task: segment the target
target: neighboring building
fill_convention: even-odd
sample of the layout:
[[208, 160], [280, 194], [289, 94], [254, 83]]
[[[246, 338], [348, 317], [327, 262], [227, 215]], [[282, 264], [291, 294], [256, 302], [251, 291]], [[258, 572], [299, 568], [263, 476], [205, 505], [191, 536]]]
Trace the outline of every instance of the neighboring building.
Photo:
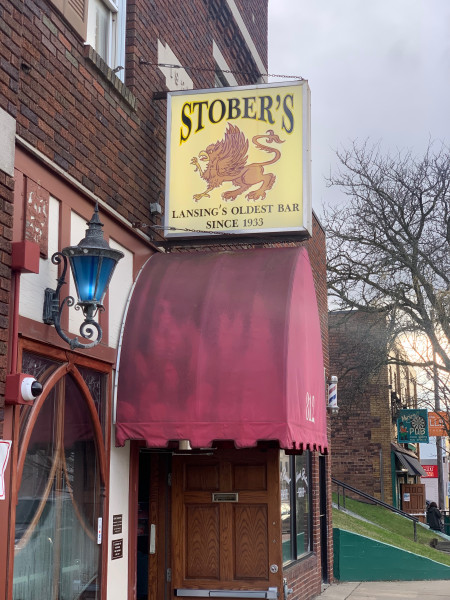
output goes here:
[[329, 312], [330, 373], [339, 377], [338, 392], [339, 413], [332, 416], [332, 476], [368, 494], [409, 512], [409, 504], [402, 501], [402, 486], [420, 484], [420, 476], [423, 472], [418, 461], [418, 446], [397, 444], [396, 422], [399, 408], [417, 408], [417, 396], [415, 382], [410, 369], [399, 365], [385, 363], [388, 355], [386, 321], [383, 315], [357, 312]]
[[[331, 493], [324, 382], [328, 376], [328, 326], [324, 233], [316, 217], [312, 216], [312, 235], [286, 239], [200, 241], [166, 242], [163, 235], [167, 91], [261, 84], [267, 71], [267, 0], [118, 1], [86, 0], [4, 0], [1, 10], [0, 165], [0, 442], [12, 441], [9, 459], [3, 466], [4, 499], [0, 499], [0, 600], [40, 599], [155, 600], [195, 595], [200, 590], [227, 590], [238, 599], [242, 590], [260, 591], [260, 597], [282, 598], [284, 577], [293, 600], [308, 600], [319, 594], [322, 582], [332, 579]], [[72, 350], [42, 315], [46, 287], [55, 290], [61, 267], [51, 261], [53, 254], [82, 240], [97, 203], [109, 247], [122, 253], [99, 316], [104, 338], [93, 348]], [[44, 386], [36, 400], [22, 404], [16, 375], [28, 374]], [[81, 326], [80, 311], [65, 308], [61, 317], [62, 330], [72, 339]], [[76, 292], [72, 279], [61, 290], [61, 299]], [[260, 110], [267, 122], [270, 106], [261, 101]], [[243, 114], [252, 120], [251, 98]]]
[[[425, 486], [426, 500], [430, 502], [435, 502], [439, 507], [438, 471], [436, 436], [430, 436], [428, 444], [420, 444], [420, 463], [426, 474], [425, 476], [422, 476], [421, 481]], [[449, 498], [447, 493], [449, 478], [449, 463], [448, 458], [450, 454], [450, 443], [447, 437], [441, 437], [443, 466], [442, 467], [442, 484], [444, 491], [445, 507], [440, 508], [449, 511]]]

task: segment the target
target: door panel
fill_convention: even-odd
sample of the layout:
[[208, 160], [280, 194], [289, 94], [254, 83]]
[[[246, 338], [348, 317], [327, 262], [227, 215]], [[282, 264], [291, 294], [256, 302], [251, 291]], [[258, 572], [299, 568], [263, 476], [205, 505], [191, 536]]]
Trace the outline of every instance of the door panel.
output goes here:
[[219, 528], [220, 524], [219, 513], [219, 506], [215, 506], [202, 504], [190, 504], [185, 507], [186, 553], [186, 579], [199, 578], [220, 579], [220, 547]]
[[235, 570], [234, 579], [268, 579], [268, 530], [267, 505], [249, 505], [238, 505], [234, 507], [234, 530], [235, 545], [234, 549], [235, 559]]
[[[265, 590], [269, 587], [281, 587], [282, 570], [278, 449], [217, 450], [213, 456], [173, 456], [172, 493], [173, 505], [172, 524], [173, 588], [204, 589], [256, 589]], [[214, 501], [213, 493], [234, 493], [234, 501]], [[271, 572], [271, 565], [277, 565], [276, 573]]]

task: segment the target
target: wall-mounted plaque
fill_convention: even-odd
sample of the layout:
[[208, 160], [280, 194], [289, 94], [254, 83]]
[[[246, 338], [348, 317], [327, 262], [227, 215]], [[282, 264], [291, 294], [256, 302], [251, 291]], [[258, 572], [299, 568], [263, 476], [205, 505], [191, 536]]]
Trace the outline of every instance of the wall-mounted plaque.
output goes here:
[[122, 527], [123, 515], [121, 514], [116, 514], [118, 515], [113, 515], [113, 529], [112, 531], [113, 535], [116, 534], [121, 534], [122, 532]]
[[112, 551], [111, 556], [112, 560], [116, 559], [123, 558], [123, 539], [119, 539], [117, 540], [113, 540], [112, 543]]

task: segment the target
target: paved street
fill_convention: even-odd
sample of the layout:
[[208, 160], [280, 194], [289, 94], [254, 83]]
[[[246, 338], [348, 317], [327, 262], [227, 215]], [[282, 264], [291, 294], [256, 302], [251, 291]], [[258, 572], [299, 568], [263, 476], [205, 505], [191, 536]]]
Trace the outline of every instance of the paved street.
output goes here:
[[450, 581], [442, 580], [444, 581], [412, 581], [390, 582], [347, 582], [330, 585], [316, 600], [415, 600], [450, 600]]

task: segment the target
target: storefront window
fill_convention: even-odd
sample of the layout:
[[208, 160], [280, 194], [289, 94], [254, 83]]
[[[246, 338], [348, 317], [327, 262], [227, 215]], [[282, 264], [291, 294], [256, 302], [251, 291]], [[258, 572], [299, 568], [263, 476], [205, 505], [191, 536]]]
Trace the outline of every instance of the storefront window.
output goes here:
[[[60, 365], [61, 363], [43, 356], [24, 351], [22, 355], [22, 372], [35, 377], [38, 381], [44, 385], [47, 380]], [[21, 440], [32, 410], [32, 406], [26, 405], [22, 405], [20, 412], [20, 438]]]
[[58, 382], [47, 397], [37, 417], [27, 450], [19, 492], [16, 513], [13, 591], [13, 600], [29, 598], [76, 600], [98, 600], [100, 596], [100, 547], [97, 543], [98, 518], [102, 516], [102, 483], [99, 470], [97, 445], [91, 415], [86, 400], [73, 377], [69, 374]]
[[288, 456], [281, 450], [280, 455], [281, 512], [283, 565], [293, 561], [310, 551], [311, 547], [310, 476], [310, 453], [306, 450], [302, 455], [294, 456]]
[[105, 436], [106, 418], [106, 412], [105, 393], [107, 376], [103, 373], [84, 367], [79, 366], [78, 369], [84, 380], [89, 390], [98, 414], [102, 428], [103, 433]]

